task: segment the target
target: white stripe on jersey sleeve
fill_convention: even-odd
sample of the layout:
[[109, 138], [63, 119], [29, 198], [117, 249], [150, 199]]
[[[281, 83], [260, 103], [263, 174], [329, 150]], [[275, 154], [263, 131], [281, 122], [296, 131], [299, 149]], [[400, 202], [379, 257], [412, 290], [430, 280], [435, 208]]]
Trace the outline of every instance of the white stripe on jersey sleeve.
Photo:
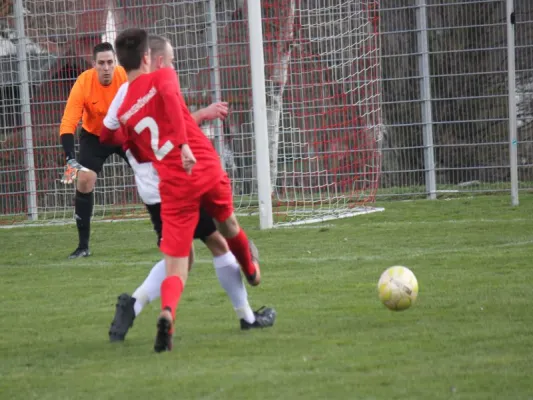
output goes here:
[[110, 106], [106, 116], [103, 122], [106, 128], [111, 130], [115, 130], [121, 126], [117, 117], [118, 110], [122, 104], [126, 95], [128, 87], [128, 82], [126, 82], [121, 85]]

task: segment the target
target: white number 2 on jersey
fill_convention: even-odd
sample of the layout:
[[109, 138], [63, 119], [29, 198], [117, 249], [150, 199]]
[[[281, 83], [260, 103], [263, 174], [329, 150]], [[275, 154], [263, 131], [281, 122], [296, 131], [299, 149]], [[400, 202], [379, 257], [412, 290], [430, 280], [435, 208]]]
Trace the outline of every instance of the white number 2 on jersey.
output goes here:
[[135, 125], [134, 129], [139, 135], [146, 129], [150, 130], [151, 142], [151, 146], [158, 161], [160, 161], [175, 147], [170, 141], [166, 141], [164, 145], [159, 149], [159, 128], [156, 122], [153, 118], [149, 117], [144, 117]]

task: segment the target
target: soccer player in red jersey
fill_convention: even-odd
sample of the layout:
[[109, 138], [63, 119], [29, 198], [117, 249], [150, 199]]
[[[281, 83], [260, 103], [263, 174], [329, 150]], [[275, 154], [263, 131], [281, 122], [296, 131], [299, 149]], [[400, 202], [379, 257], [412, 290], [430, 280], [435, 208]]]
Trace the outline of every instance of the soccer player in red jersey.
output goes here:
[[188, 258], [201, 205], [215, 219], [219, 230], [226, 239], [250, 284], [257, 285], [261, 282], [259, 265], [252, 259], [247, 236], [239, 225], [233, 210], [233, 202], [230, 182], [222, 167], [215, 149], [192, 118], [181, 93], [176, 73], [172, 68], [162, 68], [150, 74], [150, 54], [147, 31], [133, 27], [119, 34], [115, 43], [117, 58], [127, 72], [129, 85], [128, 91], [118, 112], [118, 117], [127, 139], [125, 144], [138, 162], [152, 162], [158, 174], [161, 199], [161, 215], [163, 222], [163, 233], [160, 247], [165, 256], [167, 276], [161, 286], [161, 311], [157, 324], [157, 332], [154, 349], [159, 352], [171, 349], [176, 309], [188, 276]]
[[[219, 283], [226, 292], [240, 321], [241, 330], [270, 327], [274, 324], [276, 313], [274, 309], [265, 307], [253, 312], [249, 304], [247, 292], [242, 280], [240, 269], [234, 255], [230, 252], [226, 241], [217, 230], [212, 219], [205, 211], [201, 209], [199, 221], [195, 229], [194, 238], [202, 240], [213, 254], [213, 263]], [[139, 164], [124, 145], [125, 138], [121, 130], [117, 130], [120, 126], [117, 116], [117, 112], [125, 97], [129, 85], [127, 81], [121, 86], [112, 102], [104, 121], [105, 129], [101, 131], [100, 140], [104, 145], [123, 146], [135, 175], [135, 180], [138, 191], [149, 212], [159, 243], [161, 239], [162, 230], [160, 194], [158, 186], [159, 178], [151, 163]], [[164, 259], [156, 263], [144, 281], [131, 296], [127, 293], [122, 293], [118, 298], [114, 317], [109, 332], [110, 342], [123, 341], [134, 320], [148, 303], [159, 297], [161, 284], [166, 276]], [[167, 67], [172, 67], [174, 58], [173, 50], [166, 38], [151, 34], [149, 41], [151, 56], [151, 71]], [[224, 119], [228, 112], [227, 103], [215, 103], [191, 114], [198, 125], [204, 120]], [[250, 242], [254, 258], [258, 259], [257, 250], [254, 244]], [[193, 264], [194, 254], [191, 248], [189, 264]]]

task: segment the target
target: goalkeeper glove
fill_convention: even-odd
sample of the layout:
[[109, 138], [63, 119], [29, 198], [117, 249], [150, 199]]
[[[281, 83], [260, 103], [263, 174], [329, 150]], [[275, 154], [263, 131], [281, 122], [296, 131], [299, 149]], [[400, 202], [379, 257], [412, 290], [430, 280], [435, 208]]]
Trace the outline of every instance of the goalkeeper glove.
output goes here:
[[76, 179], [79, 171], [89, 171], [89, 169], [85, 167], [84, 167], [80, 164], [74, 159], [72, 158], [67, 161], [62, 179], [61, 178], [61, 183], [66, 184], [72, 184]]
[[85, 168], [75, 160], [74, 151], [74, 135], [69, 133], [65, 133], [60, 136], [62, 145], [65, 152], [66, 159], [67, 163], [64, 170], [63, 177], [61, 179], [61, 183], [66, 184], [72, 184], [76, 179], [79, 171], [89, 171], [89, 169]]

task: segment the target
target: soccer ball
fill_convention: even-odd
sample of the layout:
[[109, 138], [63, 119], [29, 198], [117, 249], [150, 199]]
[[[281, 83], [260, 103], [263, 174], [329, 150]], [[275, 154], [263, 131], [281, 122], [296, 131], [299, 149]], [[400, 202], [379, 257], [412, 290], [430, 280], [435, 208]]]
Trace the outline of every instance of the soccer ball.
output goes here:
[[419, 289], [417, 279], [411, 270], [403, 266], [392, 266], [384, 271], [381, 276], [378, 283], [378, 288], [379, 298], [384, 305], [391, 310], [400, 311], [408, 309], [416, 300]]

